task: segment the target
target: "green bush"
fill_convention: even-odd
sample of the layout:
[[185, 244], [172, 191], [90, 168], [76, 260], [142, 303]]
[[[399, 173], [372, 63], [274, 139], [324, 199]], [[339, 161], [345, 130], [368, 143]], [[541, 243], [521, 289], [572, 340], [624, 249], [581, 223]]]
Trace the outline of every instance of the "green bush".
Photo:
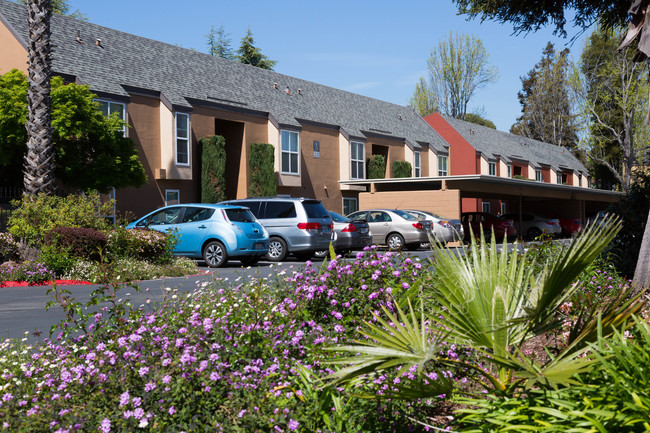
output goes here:
[[407, 161], [401, 161], [397, 160], [393, 162], [392, 166], [393, 178], [406, 178], [412, 176], [412, 168], [411, 164]]
[[202, 150], [201, 169], [201, 201], [204, 203], [216, 203], [226, 199], [226, 182], [225, 177], [226, 161], [225, 140], [223, 136], [211, 136], [204, 137], [199, 140]]
[[22, 239], [29, 245], [38, 247], [44, 242], [46, 234], [56, 227], [84, 227], [100, 230], [108, 226], [108, 222], [99, 216], [110, 214], [113, 208], [113, 202], [111, 201], [100, 205], [99, 195], [95, 192], [83, 195], [69, 195], [65, 197], [52, 196], [41, 194], [34, 196], [23, 196], [22, 200], [11, 202], [15, 209], [10, 216], [8, 224], [8, 231], [16, 238]]
[[176, 236], [145, 228], [127, 229], [117, 227], [105, 233], [107, 236], [107, 260], [116, 260], [120, 258], [131, 258], [148, 261], [161, 264], [170, 263], [173, 257], [173, 253], [177, 240]]
[[100, 260], [102, 254], [105, 249], [107, 242], [107, 236], [103, 233], [94, 229], [82, 227], [58, 227], [53, 229], [46, 235], [45, 244], [54, 248], [66, 251], [72, 257], [96, 261]]
[[195, 261], [184, 257], [177, 257], [172, 259], [170, 263], [162, 265], [128, 257], [121, 257], [104, 266], [100, 263], [83, 260], [71, 261], [68, 270], [62, 275], [62, 279], [88, 281], [93, 283], [120, 282], [124, 282], [142, 280], [147, 280], [164, 277], [177, 277], [199, 273]]
[[381, 179], [385, 178], [386, 165], [386, 161], [384, 155], [372, 155], [368, 160], [367, 174], [369, 179]]
[[250, 149], [249, 166], [250, 170], [249, 189], [248, 193], [250, 197], [256, 197], [275, 196], [277, 193], [277, 182], [275, 177], [274, 160], [274, 148], [271, 144], [263, 143], [252, 143]]
[[57, 275], [62, 275], [68, 271], [75, 261], [75, 259], [69, 253], [67, 249], [50, 244], [45, 244], [38, 253], [38, 260], [43, 263], [46, 267], [50, 269]]

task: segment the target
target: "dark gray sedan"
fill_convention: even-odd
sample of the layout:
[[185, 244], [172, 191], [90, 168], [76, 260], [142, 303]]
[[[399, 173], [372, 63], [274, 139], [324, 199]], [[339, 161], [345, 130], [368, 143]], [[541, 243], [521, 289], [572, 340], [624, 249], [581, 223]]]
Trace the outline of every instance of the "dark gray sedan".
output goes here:
[[[330, 211], [329, 212], [334, 224], [334, 246], [336, 253], [345, 254], [352, 250], [358, 250], [363, 248], [372, 244], [372, 236], [367, 221], [354, 221], [340, 214]], [[328, 251], [319, 251], [314, 255], [317, 257], [324, 257], [328, 255]]]

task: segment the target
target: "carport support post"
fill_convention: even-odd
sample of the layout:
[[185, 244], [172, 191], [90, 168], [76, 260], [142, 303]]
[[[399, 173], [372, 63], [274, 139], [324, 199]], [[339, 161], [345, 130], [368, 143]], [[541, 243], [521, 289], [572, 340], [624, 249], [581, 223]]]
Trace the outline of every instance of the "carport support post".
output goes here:
[[522, 196], [523, 195], [519, 194], [519, 207], [518, 212], [519, 226], [518, 224], [519, 229], [518, 238], [522, 240], [523, 242], [523, 233], [521, 233], [523, 230], [522, 211], [523, 213], [523, 201]]

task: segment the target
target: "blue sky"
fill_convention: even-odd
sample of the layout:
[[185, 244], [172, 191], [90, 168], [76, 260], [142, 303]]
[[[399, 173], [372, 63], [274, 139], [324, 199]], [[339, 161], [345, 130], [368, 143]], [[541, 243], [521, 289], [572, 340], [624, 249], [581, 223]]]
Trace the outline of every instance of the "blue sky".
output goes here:
[[[264, 0], [229, 1], [187, 0], [183, 2], [166, 0], [68, 0], [72, 10], [80, 10], [93, 23], [203, 52], [207, 51], [207, 35], [212, 24], [217, 28], [222, 24], [231, 37], [233, 49], [237, 48], [247, 29], [251, 29], [257, 47], [270, 58], [278, 61], [274, 71], [288, 75], [406, 106], [420, 77], [427, 75], [426, 65], [431, 49], [452, 32], [476, 35], [483, 41], [492, 62], [499, 70], [498, 81], [479, 91], [470, 102], [469, 111], [479, 110], [501, 130], [507, 131], [521, 113], [517, 93], [521, 88], [521, 78], [537, 63], [547, 42], [551, 40], [561, 51], [570, 41], [552, 35], [552, 28], [525, 35], [514, 36], [511, 26], [492, 22], [468, 21], [457, 13], [456, 7], [451, 0], [404, 0], [400, 3], [386, 0], [373, 0], [312, 2], [307, 0]], [[579, 55], [585, 40], [584, 34], [570, 48], [573, 55]], [[569, 36], [575, 35], [577, 31], [569, 31]]]

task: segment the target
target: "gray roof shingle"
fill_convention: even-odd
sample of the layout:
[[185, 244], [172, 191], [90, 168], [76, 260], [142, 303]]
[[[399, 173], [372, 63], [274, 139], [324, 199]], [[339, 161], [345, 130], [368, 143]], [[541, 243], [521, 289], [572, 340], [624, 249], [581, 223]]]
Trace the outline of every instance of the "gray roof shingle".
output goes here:
[[[69, 17], [54, 14], [51, 21], [52, 39], [54, 47], [52, 66], [55, 73], [75, 76], [80, 83], [88, 84], [93, 91], [128, 97], [123, 85], [159, 92], [161, 96], [177, 107], [191, 108], [191, 102], [218, 103], [230, 107], [268, 114], [281, 125], [300, 126], [299, 119], [340, 127], [351, 137], [364, 137], [374, 133], [404, 139], [412, 147], [429, 146], [437, 152], [446, 152], [447, 143], [411, 108], [378, 100], [203, 53], [126, 33]], [[24, 44], [28, 36], [26, 7], [7, 0], [0, 0], [0, 19], [11, 26]], [[285, 87], [291, 88], [292, 97], [285, 93]], [[76, 42], [78, 31], [84, 43]], [[101, 39], [101, 47], [94, 45], [97, 38]], [[278, 83], [278, 89], [274, 89], [273, 83]]]
[[518, 159], [529, 162], [535, 167], [550, 166], [556, 170], [561, 169], [571, 169], [587, 175], [588, 171], [581, 161], [576, 158], [571, 151], [563, 147], [508, 133], [480, 125], [453, 118], [448, 116], [442, 117], [475, 149], [483, 154], [486, 158], [491, 159], [501, 158], [507, 162]]

